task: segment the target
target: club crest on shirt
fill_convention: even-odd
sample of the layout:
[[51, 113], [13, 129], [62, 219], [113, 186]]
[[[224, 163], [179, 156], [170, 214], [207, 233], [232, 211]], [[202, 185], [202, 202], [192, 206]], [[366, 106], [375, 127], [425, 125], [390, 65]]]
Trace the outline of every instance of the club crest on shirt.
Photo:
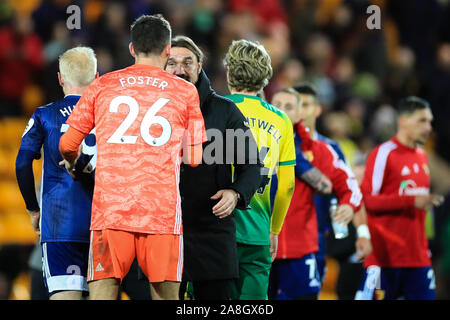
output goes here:
[[305, 158], [310, 162], [312, 162], [314, 160], [314, 156], [312, 151], [305, 151], [304, 154]]
[[409, 196], [416, 195], [428, 195], [429, 193], [429, 188], [423, 187], [418, 187], [415, 181], [410, 179], [406, 180], [405, 180], [400, 183], [399, 191], [399, 195], [411, 195]]

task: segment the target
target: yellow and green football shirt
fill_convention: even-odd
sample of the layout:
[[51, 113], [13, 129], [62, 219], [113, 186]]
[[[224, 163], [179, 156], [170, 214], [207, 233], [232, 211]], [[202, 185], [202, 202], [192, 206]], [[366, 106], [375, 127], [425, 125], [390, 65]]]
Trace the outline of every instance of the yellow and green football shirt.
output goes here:
[[245, 210], [235, 210], [236, 233], [237, 242], [242, 243], [256, 245], [269, 245], [270, 225], [272, 210], [270, 194], [271, 184], [271, 177], [277, 170], [277, 166], [295, 166], [296, 162], [295, 149], [292, 123], [286, 114], [280, 110], [256, 96], [236, 94], [226, 96], [234, 102], [246, 119], [258, 146], [261, 161], [264, 161], [264, 177], [260, 186], [251, 200], [250, 205], [251, 209]]

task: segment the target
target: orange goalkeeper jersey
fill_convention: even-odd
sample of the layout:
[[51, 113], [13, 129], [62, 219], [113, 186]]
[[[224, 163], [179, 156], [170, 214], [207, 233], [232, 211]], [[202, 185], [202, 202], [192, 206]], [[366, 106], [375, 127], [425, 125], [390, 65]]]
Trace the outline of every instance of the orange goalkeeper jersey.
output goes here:
[[153, 66], [135, 64], [127, 68], [106, 74], [94, 81], [85, 91], [66, 122], [71, 126], [87, 135], [95, 126], [98, 151], [95, 178], [95, 186], [92, 207], [91, 230], [114, 229], [135, 232], [157, 234], [182, 234], [181, 203], [179, 191], [179, 171], [183, 144], [188, 145], [199, 144], [207, 140], [196, 87], [190, 83]]

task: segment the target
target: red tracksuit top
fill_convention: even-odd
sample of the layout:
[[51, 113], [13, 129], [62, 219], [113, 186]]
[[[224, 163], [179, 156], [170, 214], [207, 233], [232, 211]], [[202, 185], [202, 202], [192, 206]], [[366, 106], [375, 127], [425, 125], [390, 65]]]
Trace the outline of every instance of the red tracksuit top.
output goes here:
[[[313, 190], [304, 182], [296, 177], [295, 188], [293, 196], [279, 238], [277, 255], [276, 259], [296, 259], [318, 251], [318, 230], [316, 213], [313, 198]], [[360, 208], [362, 196], [356, 180], [353, 173], [348, 167], [338, 156], [331, 146], [321, 141], [311, 139], [308, 131], [300, 122], [296, 127], [296, 132], [301, 138], [302, 142], [300, 146], [296, 145], [296, 147], [301, 149], [307, 159], [318, 169], [324, 174], [329, 177], [333, 185], [333, 191], [336, 195], [340, 204], [350, 204], [356, 212]]]
[[428, 243], [425, 232], [425, 224], [426, 210], [415, 209], [414, 202], [415, 195], [425, 195], [429, 194], [430, 181], [428, 163], [425, 152], [419, 148], [411, 148], [401, 144], [395, 137], [378, 146], [369, 154], [361, 187], [367, 212], [367, 219], [370, 232], [373, 251], [364, 261], [364, 266], [377, 265], [383, 267], [426, 267], [431, 265]]

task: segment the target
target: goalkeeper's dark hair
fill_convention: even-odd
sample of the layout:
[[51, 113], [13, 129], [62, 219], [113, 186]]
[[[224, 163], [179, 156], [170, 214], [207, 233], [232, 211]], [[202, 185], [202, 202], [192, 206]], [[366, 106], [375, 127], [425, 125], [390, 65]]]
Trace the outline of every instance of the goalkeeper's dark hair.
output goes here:
[[301, 82], [303, 83], [299, 83], [293, 86], [293, 89], [297, 91], [300, 94], [306, 94], [314, 96], [316, 99], [317, 97], [317, 90], [314, 85], [308, 82]]
[[402, 114], [411, 114], [418, 110], [420, 110], [430, 108], [429, 102], [419, 97], [415, 96], [408, 96], [408, 97], [401, 99], [399, 103], [398, 104], [397, 110], [399, 115]]
[[169, 22], [160, 14], [154, 15], [142, 15], [133, 22], [130, 29], [132, 43], [136, 54], [143, 54], [147, 55], [151, 54], [156, 55], [160, 55], [166, 46], [166, 45], [170, 43], [171, 35], [171, 27]]

